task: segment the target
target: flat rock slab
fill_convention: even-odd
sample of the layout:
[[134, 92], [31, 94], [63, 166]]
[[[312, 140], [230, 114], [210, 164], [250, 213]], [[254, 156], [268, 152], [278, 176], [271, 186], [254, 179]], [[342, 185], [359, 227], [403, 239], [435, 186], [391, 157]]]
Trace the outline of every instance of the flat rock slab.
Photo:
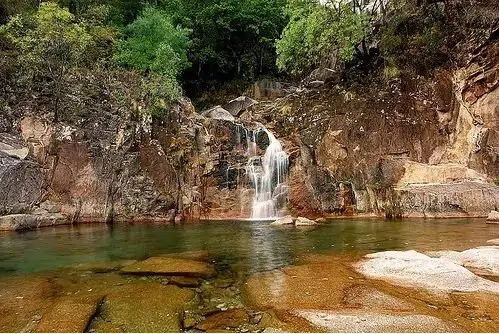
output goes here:
[[437, 257], [448, 259], [459, 265], [463, 266], [480, 275], [499, 276], [499, 246], [485, 246], [471, 249], [460, 252], [452, 251], [445, 251], [434, 253]]
[[208, 317], [204, 320], [195, 326], [195, 328], [206, 332], [217, 332], [229, 330], [234, 330], [239, 327], [249, 322], [249, 317], [245, 309], [232, 309], [223, 312], [217, 313]]
[[79, 333], [84, 332], [96, 312], [102, 297], [97, 297], [90, 301], [84, 301], [68, 299], [57, 302], [48, 312], [44, 314], [34, 331], [39, 332]]
[[203, 262], [193, 260], [168, 257], [152, 257], [142, 261], [121, 268], [121, 272], [125, 274], [146, 275], [165, 275], [176, 276], [199, 277], [207, 278], [215, 275], [215, 270], [213, 265]]
[[499, 238], [495, 239], [492, 239], [487, 241], [487, 243], [490, 243], [488, 244], [499, 246]]
[[168, 284], [172, 284], [181, 287], [187, 287], [189, 288], [198, 287], [201, 283], [199, 279], [194, 277], [174, 276], [173, 276], [168, 280]]
[[369, 312], [352, 312], [320, 311], [298, 310], [293, 313], [306, 319], [316, 326], [328, 332], [425, 332], [454, 332], [461, 330], [454, 326], [448, 324], [442, 320], [435, 317], [424, 315], [392, 315]]
[[181, 332], [181, 318], [186, 304], [194, 297], [194, 292], [171, 285], [161, 285], [153, 283], [148, 283], [136, 282], [125, 286], [107, 295], [101, 309], [101, 313], [96, 322], [91, 325], [90, 329], [99, 332]]
[[454, 291], [465, 292], [481, 292], [499, 293], [499, 283], [494, 282], [480, 277], [463, 267], [448, 259], [442, 258], [433, 258], [412, 250], [410, 251], [388, 251], [366, 255], [366, 259], [355, 265], [357, 270], [369, 278], [384, 280], [397, 285], [414, 288], [422, 288], [436, 292], [450, 292]]
[[378, 290], [372, 287], [363, 285], [355, 285], [345, 290], [344, 302], [347, 307], [358, 307], [369, 310], [385, 310], [408, 311], [414, 310], [414, 306], [408, 302]]

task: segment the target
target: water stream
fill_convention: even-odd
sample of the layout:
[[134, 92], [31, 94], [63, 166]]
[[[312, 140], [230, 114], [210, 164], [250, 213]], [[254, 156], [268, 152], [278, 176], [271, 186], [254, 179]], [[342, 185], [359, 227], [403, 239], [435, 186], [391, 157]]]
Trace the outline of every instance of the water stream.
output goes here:
[[[257, 131], [253, 133], [252, 139], [248, 137], [248, 150], [247, 154], [249, 158], [246, 169], [248, 176], [255, 191], [253, 197], [251, 218], [261, 220], [274, 219], [281, 215], [281, 210], [286, 202], [288, 190], [286, 183], [289, 163], [288, 156], [275, 136], [262, 125]], [[260, 130], [268, 136], [269, 144], [263, 156], [256, 156], [255, 138]]]

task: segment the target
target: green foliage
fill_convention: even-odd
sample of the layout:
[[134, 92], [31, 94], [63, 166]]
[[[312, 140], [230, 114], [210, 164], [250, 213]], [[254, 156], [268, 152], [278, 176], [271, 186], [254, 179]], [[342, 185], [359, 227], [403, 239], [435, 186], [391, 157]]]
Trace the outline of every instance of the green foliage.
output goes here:
[[153, 90], [161, 96], [173, 99], [179, 96], [179, 87], [177, 83], [177, 79], [184, 69], [190, 65], [187, 57], [188, 41], [188, 30], [174, 27], [169, 16], [164, 12], [152, 7], [147, 7], [139, 17], [125, 29], [125, 38], [118, 43], [115, 59], [118, 64], [135, 69], [146, 75], [154, 75], [155, 79], [162, 78], [163, 82], [161, 90], [156, 88]]
[[41, 4], [37, 12], [32, 15], [26, 16], [16, 15], [4, 26], [0, 30], [16, 47], [19, 51], [20, 65], [34, 75], [47, 76], [53, 80], [59, 78], [67, 68], [77, 66], [85, 60], [86, 52], [92, 43], [92, 37], [87, 30], [84, 24], [77, 22], [72, 14], [66, 9], [60, 8], [56, 3], [46, 2]]
[[450, 52], [447, 52], [446, 47], [447, 41], [453, 34], [445, 16], [443, 9], [437, 6], [418, 6], [410, 1], [409, 0], [399, 1], [389, 18], [380, 28], [379, 38], [381, 54], [385, 60], [386, 66], [390, 67], [403, 68], [407, 71], [413, 71], [423, 74], [429, 70], [446, 62], [451, 57]]
[[349, 61], [353, 59], [356, 47], [364, 38], [367, 25], [367, 16], [361, 13], [357, 13], [348, 5], [343, 4], [336, 6], [331, 4], [323, 5], [313, 0], [293, 0], [288, 3], [287, 11], [290, 16], [290, 20], [276, 44], [277, 50], [277, 64], [278, 68], [294, 75], [300, 75], [316, 67], [323, 66], [334, 67], [341, 61]]
[[190, 58], [193, 65], [191, 69], [186, 72], [184, 79], [189, 84], [208, 84], [212, 81], [222, 82], [226, 80], [231, 80], [237, 77], [254, 78], [264, 73], [272, 73], [275, 69], [275, 49], [274, 42], [279, 36], [285, 24], [286, 18], [283, 11], [285, 0], [201, 0], [197, 1], [179, 0], [162, 0], [158, 5], [170, 12], [176, 23], [192, 30], [190, 50]]
[[125, 29], [125, 38], [118, 43], [115, 59], [119, 64], [132, 67], [144, 73], [152, 72], [173, 77], [177, 77], [189, 64], [187, 57], [188, 39], [188, 32], [187, 30], [174, 27], [169, 17], [166, 13], [152, 7], [147, 7], [141, 15], [131, 24]]

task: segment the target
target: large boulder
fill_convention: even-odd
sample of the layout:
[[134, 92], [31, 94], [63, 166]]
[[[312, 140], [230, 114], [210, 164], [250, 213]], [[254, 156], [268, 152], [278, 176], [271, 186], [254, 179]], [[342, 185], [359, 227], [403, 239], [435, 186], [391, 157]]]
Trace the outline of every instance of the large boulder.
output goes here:
[[232, 122], [235, 121], [235, 118], [231, 113], [220, 106], [216, 106], [202, 112], [201, 115], [208, 118], [223, 120], [230, 121]]
[[271, 223], [270, 225], [275, 226], [292, 225], [294, 225], [295, 221], [295, 219], [291, 216], [287, 216], [280, 218]]
[[412, 250], [410, 251], [390, 251], [368, 254], [365, 260], [356, 265], [357, 270], [368, 278], [384, 280], [394, 284], [414, 288], [421, 288], [436, 292], [451, 292], [455, 291], [466, 292], [482, 292], [499, 293], [499, 283], [487, 280], [476, 275], [467, 269], [448, 259], [442, 258], [433, 258]]
[[494, 222], [499, 222], [499, 212], [494, 210], [490, 212], [487, 218], [487, 221]]
[[311, 226], [318, 225], [318, 223], [314, 221], [304, 217], [298, 217], [295, 221], [295, 225], [298, 226]]
[[37, 216], [29, 214], [14, 214], [12, 215], [0, 216], [0, 230], [6, 231], [9, 230], [13, 231], [16, 230], [27, 230], [31, 229], [36, 228], [37, 224]]
[[42, 213], [40, 214], [15, 214], [3, 216], [0, 216], [0, 230], [7, 231], [14, 231], [27, 230], [34, 229], [42, 227], [62, 225], [70, 223], [66, 216], [58, 213]]
[[451, 251], [444, 251], [433, 254], [442, 258], [448, 259], [459, 265], [463, 266], [478, 274], [494, 276], [499, 276], [499, 246], [486, 246], [466, 250], [461, 252]]
[[223, 107], [223, 109], [227, 110], [232, 116], [237, 117], [242, 113], [254, 105], [259, 103], [257, 101], [248, 97], [244, 96], [241, 96], [237, 98], [230, 101], [226, 104]]

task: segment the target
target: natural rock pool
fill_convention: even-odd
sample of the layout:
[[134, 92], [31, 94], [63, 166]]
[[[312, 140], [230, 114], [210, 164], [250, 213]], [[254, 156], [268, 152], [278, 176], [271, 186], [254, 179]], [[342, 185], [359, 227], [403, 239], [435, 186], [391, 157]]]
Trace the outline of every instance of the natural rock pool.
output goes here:
[[[367, 253], [414, 250], [423, 253], [454, 250], [461, 251], [481, 246], [492, 246], [488, 241], [499, 237], [499, 225], [486, 225], [482, 220], [451, 219], [390, 221], [353, 219], [329, 221], [314, 227], [274, 227], [268, 222], [242, 221], [213, 221], [196, 224], [169, 226], [116, 225], [92, 225], [66, 226], [19, 233], [0, 233], [0, 331], [95, 331], [99, 332], [262, 331], [499, 331], [499, 295], [490, 292], [434, 291], [389, 280], [365, 277], [355, 268]], [[497, 276], [489, 276], [482, 273], [477, 273], [488, 280], [495, 290]]]

